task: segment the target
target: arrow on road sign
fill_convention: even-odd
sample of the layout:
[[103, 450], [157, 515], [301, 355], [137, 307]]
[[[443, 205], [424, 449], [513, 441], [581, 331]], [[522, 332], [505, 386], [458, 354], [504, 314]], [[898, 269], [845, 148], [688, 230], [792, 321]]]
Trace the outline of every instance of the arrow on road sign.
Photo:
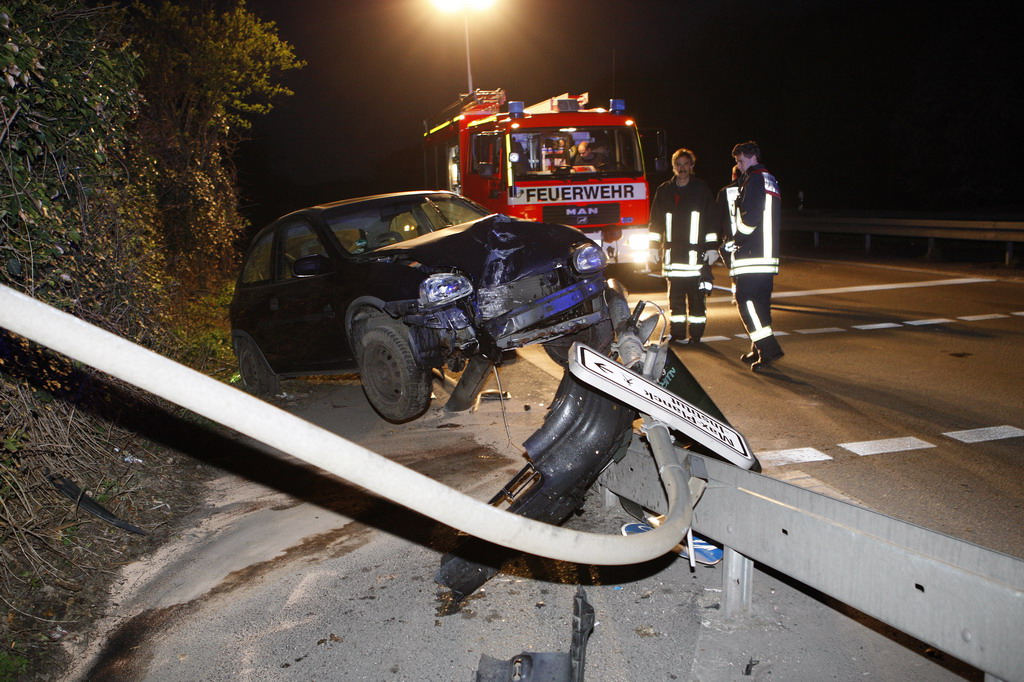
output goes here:
[[756, 461], [745, 439], [738, 431], [652, 381], [616, 362], [586, 345], [575, 343], [570, 354], [569, 368], [571, 373], [580, 380], [656, 419], [661, 421], [741, 468], [750, 469]]

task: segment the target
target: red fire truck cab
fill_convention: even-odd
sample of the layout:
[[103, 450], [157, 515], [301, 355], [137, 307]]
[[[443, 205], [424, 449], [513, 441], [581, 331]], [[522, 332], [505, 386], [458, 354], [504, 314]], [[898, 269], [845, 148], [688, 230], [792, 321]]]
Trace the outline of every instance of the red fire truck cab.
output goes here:
[[425, 179], [428, 187], [453, 190], [496, 212], [523, 219], [562, 224], [579, 228], [605, 249], [611, 263], [639, 266], [648, 259], [649, 190], [638, 131], [633, 119], [625, 113], [623, 100], [612, 100], [609, 109], [587, 109], [588, 95], [562, 95], [529, 107], [517, 101], [506, 102], [504, 89], [491, 91], [475, 90], [444, 110], [435, 120], [425, 122]]

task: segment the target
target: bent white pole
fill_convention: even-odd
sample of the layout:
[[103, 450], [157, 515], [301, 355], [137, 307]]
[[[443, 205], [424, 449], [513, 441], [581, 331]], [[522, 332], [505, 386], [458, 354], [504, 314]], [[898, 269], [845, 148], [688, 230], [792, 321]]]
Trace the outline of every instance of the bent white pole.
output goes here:
[[674, 489], [667, 518], [655, 531], [625, 537], [575, 531], [535, 521], [492, 507], [387, 459], [363, 447], [227, 385], [0, 284], [0, 326], [193, 411], [447, 525], [489, 541], [540, 556], [582, 564], [621, 565], [644, 562], [666, 554], [679, 542], [691, 524], [692, 509], [688, 503], [677, 504], [678, 499], [689, 494], [682, 467], [660, 463], [669, 492]]

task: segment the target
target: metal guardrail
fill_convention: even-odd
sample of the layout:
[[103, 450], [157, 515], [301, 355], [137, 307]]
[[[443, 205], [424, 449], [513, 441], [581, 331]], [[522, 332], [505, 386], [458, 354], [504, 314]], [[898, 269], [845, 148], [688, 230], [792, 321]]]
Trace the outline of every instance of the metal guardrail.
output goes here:
[[[754, 560], [770, 567], [964, 661], [986, 673], [986, 681], [1024, 682], [1024, 649], [1020, 646], [1024, 625], [1024, 560], [1013, 557], [781, 481], [691, 453], [693, 475], [707, 478], [707, 486], [694, 508], [693, 530], [724, 545], [723, 602], [727, 618], [750, 610]], [[598, 480], [607, 490], [658, 513], [665, 506], [665, 495], [657, 481], [656, 465], [642, 447], [633, 442], [626, 456]]]
[[[1024, 681], [1024, 649], [1020, 646], [1024, 625], [1024, 561], [821, 494], [705, 458], [710, 483], [695, 511], [694, 529], [721, 542], [745, 557], [759, 561], [986, 672], [988, 680]], [[743, 560], [730, 564], [727, 555], [726, 575], [735, 578], [750, 573]], [[733, 582], [724, 589], [735, 589], [742, 584]]]
[[964, 220], [909, 217], [886, 217], [875, 214], [865, 215], [845, 214], [841, 215], [807, 212], [787, 213], [783, 221], [783, 231], [798, 232], [812, 232], [814, 236], [814, 245], [818, 247], [820, 233], [864, 235], [866, 251], [871, 249], [871, 236], [896, 236], [928, 239], [928, 253], [934, 252], [936, 239], [1003, 242], [1005, 246], [1005, 264], [1012, 264], [1014, 242], [1024, 242], [1024, 221], [962, 219]]

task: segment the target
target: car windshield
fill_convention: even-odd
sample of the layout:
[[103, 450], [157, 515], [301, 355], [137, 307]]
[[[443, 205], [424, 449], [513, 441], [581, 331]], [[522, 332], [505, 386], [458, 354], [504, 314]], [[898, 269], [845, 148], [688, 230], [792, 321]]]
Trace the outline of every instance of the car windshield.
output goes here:
[[640, 150], [636, 129], [631, 126], [615, 127], [577, 127], [522, 130], [511, 135], [512, 152], [518, 155], [518, 160], [513, 162], [517, 179], [534, 179], [539, 176], [567, 173], [588, 173], [594, 175], [606, 175], [639, 174], [643, 172]]
[[366, 253], [391, 244], [409, 240], [430, 232], [454, 225], [477, 220], [490, 214], [486, 209], [463, 198], [447, 194], [431, 194], [396, 198], [387, 200], [343, 205], [325, 212], [324, 217], [330, 231], [342, 249], [351, 254]]

